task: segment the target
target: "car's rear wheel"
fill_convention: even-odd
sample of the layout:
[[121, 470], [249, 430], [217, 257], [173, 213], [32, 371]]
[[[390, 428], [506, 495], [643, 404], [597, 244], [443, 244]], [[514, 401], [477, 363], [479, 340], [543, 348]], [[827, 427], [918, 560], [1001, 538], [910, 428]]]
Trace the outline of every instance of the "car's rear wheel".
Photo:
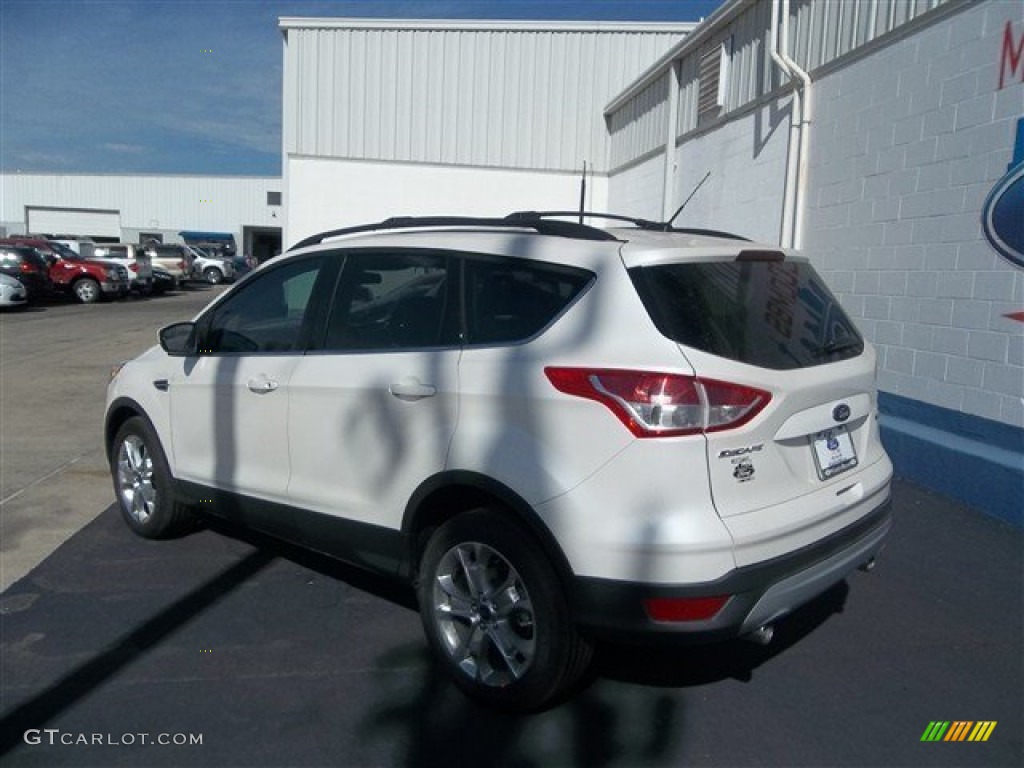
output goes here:
[[219, 285], [223, 280], [223, 275], [221, 271], [212, 267], [208, 267], [203, 273], [206, 282], [212, 285]]
[[92, 278], [84, 277], [75, 281], [72, 287], [73, 292], [79, 302], [85, 304], [89, 304], [98, 302], [102, 296], [102, 291], [99, 283]]
[[535, 711], [555, 703], [581, 677], [591, 657], [592, 647], [575, 629], [556, 573], [530, 534], [496, 510], [478, 509], [449, 520], [433, 534], [423, 554], [417, 588], [420, 612], [429, 643], [456, 683], [466, 694], [490, 706], [511, 711]]
[[115, 492], [124, 520], [135, 533], [146, 538], [168, 538], [183, 533], [191, 525], [193, 518], [191, 509], [177, 500], [173, 492], [171, 475], [163, 452], [155, 433], [145, 420], [138, 416], [128, 419], [119, 429], [114, 442], [111, 457], [111, 468]]

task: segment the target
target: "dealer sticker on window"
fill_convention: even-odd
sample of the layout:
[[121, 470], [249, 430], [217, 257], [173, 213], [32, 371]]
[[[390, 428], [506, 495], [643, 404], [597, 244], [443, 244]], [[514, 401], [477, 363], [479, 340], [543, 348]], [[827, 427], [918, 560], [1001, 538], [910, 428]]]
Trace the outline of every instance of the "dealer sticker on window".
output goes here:
[[820, 432], [812, 437], [812, 447], [820, 479], [829, 479], [858, 465], [858, 460], [852, 439], [846, 426], [838, 426], [831, 429]]

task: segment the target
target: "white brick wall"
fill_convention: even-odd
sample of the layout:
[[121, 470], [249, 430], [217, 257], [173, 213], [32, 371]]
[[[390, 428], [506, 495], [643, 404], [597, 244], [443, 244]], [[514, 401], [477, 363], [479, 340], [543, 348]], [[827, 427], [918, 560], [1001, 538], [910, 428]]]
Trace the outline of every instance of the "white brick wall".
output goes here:
[[615, 175], [608, 191], [609, 199], [608, 211], [615, 213], [657, 220], [662, 220], [662, 192], [664, 185], [664, 153], [662, 152]]
[[999, 256], [983, 238], [979, 221], [982, 203], [1011, 160], [1016, 122], [1024, 115], [1024, 87], [1018, 75], [999, 90], [999, 64], [1005, 23], [1010, 20], [1017, 38], [1024, 34], [1024, 3], [988, 0], [967, 5], [963, 9], [816, 81], [805, 248], [880, 353], [880, 385], [883, 390], [1013, 425], [1024, 426], [1024, 325], [1004, 315], [1024, 309], [1024, 272]]
[[[709, 170], [712, 174], [676, 221], [677, 226], [704, 227], [729, 231], [764, 242], [780, 243], [781, 217], [790, 117], [788, 99], [782, 103], [761, 107], [706, 134], [690, 139], [677, 147], [673, 189], [673, 210], [686, 199]], [[613, 176], [610, 186], [613, 191], [618, 181]]]

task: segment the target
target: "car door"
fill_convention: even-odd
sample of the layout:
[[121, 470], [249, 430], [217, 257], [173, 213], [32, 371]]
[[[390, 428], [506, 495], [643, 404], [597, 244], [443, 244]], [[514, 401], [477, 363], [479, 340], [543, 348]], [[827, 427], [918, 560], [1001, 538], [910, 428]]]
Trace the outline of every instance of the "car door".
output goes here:
[[[169, 382], [173, 447], [178, 478], [210, 488], [273, 502], [284, 502], [290, 467], [288, 444], [288, 389], [293, 371], [303, 353], [313, 317], [318, 280], [330, 280], [322, 272], [322, 256], [287, 261], [243, 286], [214, 307], [198, 322], [199, 356], [184, 359], [181, 371]], [[256, 514], [259, 505], [249, 505], [248, 514]]]
[[293, 505], [314, 513], [299, 520], [300, 527], [318, 547], [357, 560], [368, 556], [354, 536], [353, 522], [361, 531], [399, 529], [407, 500], [421, 482], [444, 468], [457, 414], [457, 378], [459, 353], [454, 257], [434, 252], [378, 250], [338, 254], [344, 261], [322, 337], [296, 366], [290, 381], [291, 406], [290, 421], [291, 478], [287, 494]]

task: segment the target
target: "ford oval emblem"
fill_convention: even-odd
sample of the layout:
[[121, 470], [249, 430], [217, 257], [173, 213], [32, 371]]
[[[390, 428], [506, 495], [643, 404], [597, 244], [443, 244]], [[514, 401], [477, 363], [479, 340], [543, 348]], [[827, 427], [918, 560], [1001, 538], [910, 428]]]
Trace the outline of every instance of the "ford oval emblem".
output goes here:
[[851, 416], [851, 409], [847, 404], [843, 403], [835, 407], [832, 412], [833, 417], [836, 422], [844, 422]]
[[982, 209], [982, 224], [983, 232], [987, 240], [998, 253], [1017, 267], [1024, 267], [1024, 117], [1017, 122], [1014, 155], [1007, 172], [996, 184], [987, 196]]

